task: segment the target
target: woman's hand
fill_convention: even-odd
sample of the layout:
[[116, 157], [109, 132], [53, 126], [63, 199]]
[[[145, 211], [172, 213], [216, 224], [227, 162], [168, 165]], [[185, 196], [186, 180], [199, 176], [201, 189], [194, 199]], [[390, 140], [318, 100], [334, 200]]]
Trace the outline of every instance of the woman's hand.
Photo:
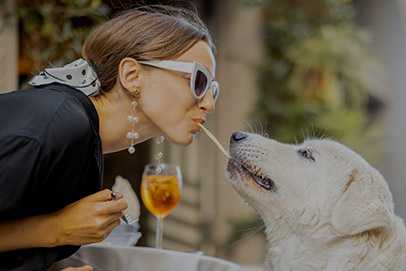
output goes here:
[[62, 245], [80, 245], [102, 241], [120, 222], [121, 211], [127, 208], [127, 204], [121, 194], [117, 193], [117, 200], [112, 200], [111, 190], [104, 190], [82, 199], [69, 205], [56, 213], [0, 222], [0, 252], [37, 247], [52, 247]]
[[81, 245], [103, 241], [109, 234], [112, 230], [120, 224], [120, 219], [123, 210], [127, 208], [127, 204], [121, 194], [117, 193], [117, 200], [112, 200], [111, 191], [107, 189], [91, 195], [69, 205], [55, 213], [55, 223], [54, 232], [58, 245]]
[[62, 270], [60, 271], [91, 271], [94, 269], [91, 266], [87, 265], [86, 266], [80, 267], [69, 267]]

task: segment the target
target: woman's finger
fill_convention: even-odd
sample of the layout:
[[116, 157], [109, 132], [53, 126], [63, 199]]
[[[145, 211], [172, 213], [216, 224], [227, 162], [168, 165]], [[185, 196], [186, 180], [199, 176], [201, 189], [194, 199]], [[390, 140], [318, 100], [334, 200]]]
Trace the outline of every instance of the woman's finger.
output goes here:
[[106, 223], [104, 228], [103, 231], [102, 239], [97, 241], [98, 242], [105, 240], [117, 226], [119, 226], [121, 223], [120, 219], [115, 219], [108, 223]]
[[107, 234], [106, 236], [108, 236], [111, 232], [113, 230], [118, 226], [121, 224], [121, 223], [120, 219], [115, 219], [117, 220], [114, 220], [106, 225], [106, 230], [105, 230]]
[[[97, 202], [110, 201], [114, 199], [112, 195], [113, 192], [112, 191], [108, 189], [104, 189], [104, 190], [98, 192], [90, 195], [82, 199], [85, 201]], [[123, 195], [117, 192], [114, 193], [114, 194], [117, 200], [122, 199], [123, 197]]]
[[123, 198], [124, 197], [121, 193], [117, 192], [111, 192], [112, 201], [113, 200], [118, 200]]
[[121, 211], [119, 212], [110, 214], [106, 219], [104, 224], [104, 228], [106, 228], [112, 223], [116, 222], [116, 221], [120, 222], [120, 219], [123, 213]]
[[110, 213], [118, 213], [123, 211], [128, 208], [128, 205], [124, 198], [113, 202], [109, 202], [110, 204]]
[[102, 203], [103, 207], [108, 214], [112, 214], [120, 212], [128, 208], [128, 204], [127, 203], [124, 199], [120, 199], [120, 200], [111, 201]]

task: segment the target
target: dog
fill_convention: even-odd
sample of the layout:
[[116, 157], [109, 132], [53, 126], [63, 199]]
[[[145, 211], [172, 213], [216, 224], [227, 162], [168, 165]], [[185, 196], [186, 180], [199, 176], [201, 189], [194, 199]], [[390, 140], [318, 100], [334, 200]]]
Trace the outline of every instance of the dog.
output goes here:
[[229, 152], [232, 158], [228, 162], [226, 169], [227, 178], [237, 192], [262, 218], [266, 228], [265, 232], [268, 245], [268, 252], [265, 258], [265, 271], [313, 271], [317, 270], [336, 271], [395, 271], [406, 270], [406, 232], [403, 220], [394, 214], [394, 206], [391, 193], [386, 182], [379, 172], [371, 166], [359, 155], [339, 142], [329, 139], [307, 139], [301, 144], [284, 144], [257, 134], [236, 132], [231, 135]]

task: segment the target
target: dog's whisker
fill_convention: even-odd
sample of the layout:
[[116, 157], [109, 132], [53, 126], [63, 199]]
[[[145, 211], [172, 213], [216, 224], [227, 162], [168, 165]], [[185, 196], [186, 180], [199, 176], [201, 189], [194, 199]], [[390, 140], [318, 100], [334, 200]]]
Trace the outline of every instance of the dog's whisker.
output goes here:
[[254, 123], [254, 133], [257, 134], [258, 127], [257, 129], [257, 123]]
[[250, 232], [244, 235], [241, 239], [236, 241], [231, 244], [231, 246], [234, 246], [240, 243], [245, 240], [261, 231], [261, 230], [265, 228], [265, 224], [263, 223], [256, 226], [245, 231], [250, 231]]
[[328, 130], [328, 128], [326, 128], [325, 130], [324, 128], [324, 132], [321, 128], [320, 131], [320, 139], [321, 139], [325, 138]]
[[316, 137], [316, 133], [314, 124], [312, 122], [311, 126], [312, 132], [312, 137], [315, 138]]
[[257, 134], [261, 135], [262, 133], [262, 125], [261, 121], [258, 121], [258, 125]]
[[265, 134], [264, 133], [264, 128], [262, 124], [263, 123], [259, 121], [260, 126], [261, 130], [260, 136], [261, 135]]
[[267, 138], [269, 138], [268, 129], [268, 124], [269, 123], [265, 122], [265, 128], [263, 136]]
[[319, 128], [318, 138], [322, 139], [322, 137], [323, 139], [325, 135], [325, 131], [324, 133], [322, 128]]
[[326, 128], [325, 127], [324, 133], [323, 133], [321, 138], [325, 138], [329, 129], [329, 128], [331, 124], [330, 122]]
[[239, 232], [247, 232], [252, 233], [252, 231], [257, 231], [262, 229], [265, 228], [265, 225], [263, 221], [261, 220], [260, 222], [255, 225], [251, 226], [247, 226], [246, 228], [236, 230]]
[[242, 232], [248, 232], [250, 234], [254, 232], [256, 233], [257, 232], [263, 229], [265, 229], [265, 224], [263, 223], [259, 223], [258, 225], [245, 229], [239, 230]]
[[250, 129], [251, 133], [254, 133], [252, 126], [248, 121], [244, 121], [248, 126]]
[[313, 128], [313, 137], [316, 139], [320, 138], [321, 133], [322, 129], [319, 127], [313, 124], [312, 126]]
[[317, 130], [316, 132], [315, 130], [315, 138], [318, 139], [322, 139], [324, 136], [325, 132], [324, 132], [322, 127], [318, 127]]
[[263, 124], [263, 129], [261, 135], [261, 136], [268, 137], [269, 137], [267, 131], [267, 123], [265, 122], [264, 126]]
[[301, 141], [304, 141], [306, 137], [305, 136], [303, 128], [301, 132], [302, 134], [302, 138], [303, 140]]
[[314, 136], [316, 139], [319, 138], [320, 138], [321, 130], [321, 128], [315, 127]]

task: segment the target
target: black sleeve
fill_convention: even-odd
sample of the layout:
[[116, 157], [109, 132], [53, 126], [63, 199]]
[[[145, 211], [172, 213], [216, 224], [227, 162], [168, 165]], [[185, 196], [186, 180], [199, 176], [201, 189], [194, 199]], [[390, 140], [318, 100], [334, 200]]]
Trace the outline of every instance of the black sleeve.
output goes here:
[[[47, 202], [51, 206], [55, 205], [53, 201], [47, 193], [38, 193], [41, 189], [44, 183], [44, 172], [48, 172], [50, 164], [44, 163], [44, 157], [46, 153], [39, 141], [28, 137], [8, 137], [0, 137], [0, 221], [29, 216], [32, 210], [38, 211], [36, 199]], [[45, 270], [50, 266], [52, 262], [65, 258], [73, 254], [80, 247], [76, 246], [60, 246], [51, 248], [31, 248], [0, 253], [0, 270]], [[62, 197], [59, 194], [54, 197]]]
[[39, 143], [34, 139], [26, 137], [13, 137], [8, 137], [0, 138], [0, 216], [0, 220], [14, 218], [18, 218], [23, 211], [22, 208], [24, 200], [24, 194], [34, 185], [38, 177], [38, 162], [41, 150]]

